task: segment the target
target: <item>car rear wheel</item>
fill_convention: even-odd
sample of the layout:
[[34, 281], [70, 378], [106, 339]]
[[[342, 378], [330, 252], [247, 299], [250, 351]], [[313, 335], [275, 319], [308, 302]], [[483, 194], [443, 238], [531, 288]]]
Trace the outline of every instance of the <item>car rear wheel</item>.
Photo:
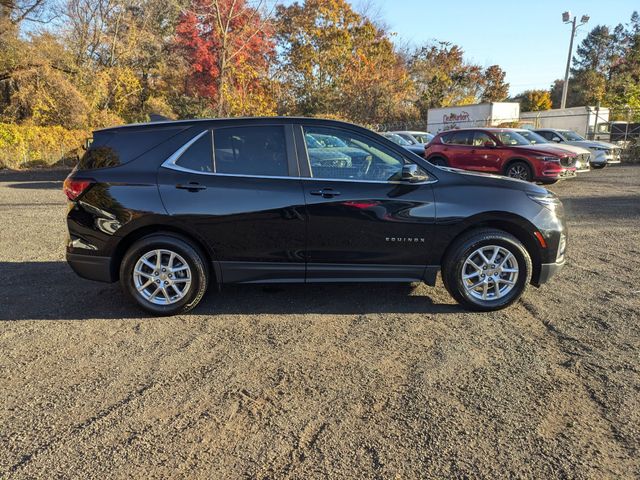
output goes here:
[[456, 301], [468, 309], [480, 311], [493, 311], [507, 307], [519, 299], [530, 282], [532, 273], [532, 263], [528, 252], [517, 238], [503, 231], [490, 229], [483, 229], [470, 232], [459, 239], [451, 246], [442, 267], [442, 276], [445, 287]]
[[444, 167], [448, 167], [449, 165], [446, 159], [445, 159], [441, 157], [433, 157], [429, 159], [430, 162], [435, 165]]
[[505, 171], [505, 175], [509, 177], [518, 179], [526, 181], [532, 181], [533, 175], [531, 169], [527, 163], [522, 161], [517, 161], [510, 164]]
[[142, 308], [155, 315], [164, 316], [184, 313], [194, 308], [204, 296], [208, 282], [208, 270], [206, 261], [199, 249], [183, 239], [169, 234], [155, 234], [143, 238], [134, 243], [125, 254], [120, 269], [120, 280], [123, 290]]

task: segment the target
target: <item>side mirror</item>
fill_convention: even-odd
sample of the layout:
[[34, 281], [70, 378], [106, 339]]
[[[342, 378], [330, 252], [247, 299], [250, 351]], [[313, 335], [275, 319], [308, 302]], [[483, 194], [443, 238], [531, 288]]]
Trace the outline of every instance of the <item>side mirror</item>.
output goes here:
[[496, 147], [496, 143], [494, 141], [490, 140], [484, 142], [484, 147], [489, 148], [494, 148]]
[[402, 171], [401, 179], [410, 183], [415, 183], [427, 181], [427, 177], [425, 175], [421, 174], [418, 166], [414, 164], [407, 164], [403, 166]]
[[557, 136], [554, 136], [552, 139], [553, 142], [560, 143], [562, 142], [561, 138]]

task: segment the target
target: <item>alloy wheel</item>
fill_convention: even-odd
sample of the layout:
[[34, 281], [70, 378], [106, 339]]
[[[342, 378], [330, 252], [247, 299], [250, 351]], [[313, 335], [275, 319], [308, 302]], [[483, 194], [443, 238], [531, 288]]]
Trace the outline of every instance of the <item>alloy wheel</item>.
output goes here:
[[527, 167], [523, 165], [515, 165], [510, 167], [508, 172], [508, 176], [512, 178], [523, 180], [529, 180], [529, 173]]
[[503, 247], [495, 245], [488, 245], [479, 248], [470, 254], [464, 262], [461, 275], [463, 284], [466, 291], [473, 298], [484, 301], [494, 301], [502, 298], [513, 290], [518, 279], [519, 269], [517, 259], [510, 251]]
[[156, 249], [146, 253], [139, 258], [133, 270], [133, 278], [135, 289], [142, 298], [156, 305], [169, 305], [174, 304], [184, 298], [191, 286], [192, 273], [188, 264], [182, 256], [175, 252], [167, 249]]

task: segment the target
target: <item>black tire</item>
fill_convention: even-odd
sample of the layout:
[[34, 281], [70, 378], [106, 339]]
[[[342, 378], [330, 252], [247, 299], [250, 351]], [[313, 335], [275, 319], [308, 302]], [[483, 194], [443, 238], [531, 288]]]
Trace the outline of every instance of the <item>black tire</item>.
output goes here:
[[435, 165], [444, 167], [448, 167], [450, 165], [449, 164], [446, 159], [443, 158], [438, 156], [436, 156], [428, 159], [429, 162]]
[[607, 163], [604, 163], [600, 164], [591, 164], [591, 168], [594, 169], [602, 169], [606, 167], [607, 165]]
[[531, 168], [526, 162], [522, 161], [516, 161], [509, 164], [505, 170], [505, 176], [522, 180], [530, 182], [533, 180], [533, 173]]
[[554, 179], [556, 180], [545, 180], [541, 182], [544, 185], [551, 185], [555, 184], [559, 182], [559, 179]]
[[[120, 281], [122, 289], [138, 306], [156, 316], [169, 316], [188, 312], [200, 302], [206, 291], [209, 279], [209, 268], [204, 254], [187, 240], [177, 235], [169, 233], [147, 235], [135, 242], [126, 252], [120, 266]], [[133, 272], [135, 265], [143, 255], [157, 249], [165, 249], [177, 253], [186, 261], [191, 272], [191, 280], [189, 288], [183, 298], [169, 305], [156, 305], [139, 294], [134, 283]]]
[[[520, 241], [512, 235], [504, 231], [493, 229], [478, 229], [463, 235], [450, 246], [442, 264], [442, 277], [445, 287], [454, 299], [465, 308], [477, 311], [493, 311], [505, 308], [517, 301], [524, 292], [531, 280], [532, 270], [532, 262], [529, 254]], [[465, 262], [478, 248], [492, 245], [501, 247], [511, 253], [517, 262], [518, 274], [512, 289], [502, 297], [490, 300], [484, 300], [476, 298], [468, 292], [463, 283], [462, 275]]]

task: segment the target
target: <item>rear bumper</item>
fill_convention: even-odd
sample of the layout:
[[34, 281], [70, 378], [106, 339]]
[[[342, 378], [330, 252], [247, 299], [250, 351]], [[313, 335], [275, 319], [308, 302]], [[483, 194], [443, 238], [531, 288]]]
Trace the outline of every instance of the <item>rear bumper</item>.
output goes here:
[[68, 263], [77, 275], [84, 278], [97, 281], [110, 283], [116, 281], [111, 270], [111, 257], [96, 256], [72, 253], [67, 253], [66, 258]]
[[563, 268], [565, 264], [564, 260], [561, 262], [555, 263], [541, 264], [540, 274], [537, 281], [534, 285], [539, 286], [547, 282]]

